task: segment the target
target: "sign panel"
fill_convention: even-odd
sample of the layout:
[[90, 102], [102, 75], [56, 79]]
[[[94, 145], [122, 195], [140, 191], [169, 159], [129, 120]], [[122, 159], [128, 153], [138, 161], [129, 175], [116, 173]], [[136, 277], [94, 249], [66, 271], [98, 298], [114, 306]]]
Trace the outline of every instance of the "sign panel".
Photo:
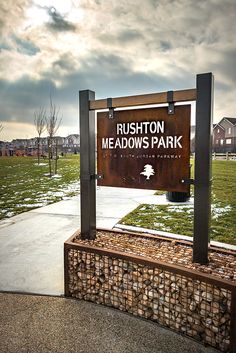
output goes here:
[[173, 115], [169, 115], [166, 107], [118, 111], [114, 111], [114, 118], [110, 119], [107, 112], [101, 112], [97, 114], [97, 143], [98, 165], [98, 175], [102, 175], [102, 179], [98, 179], [98, 185], [103, 186], [109, 186], [135, 188], [155, 189], [170, 191], [189, 192], [189, 185], [183, 183], [182, 180], [190, 178], [190, 119], [191, 105], [185, 105], [183, 106], [175, 106], [175, 111]]

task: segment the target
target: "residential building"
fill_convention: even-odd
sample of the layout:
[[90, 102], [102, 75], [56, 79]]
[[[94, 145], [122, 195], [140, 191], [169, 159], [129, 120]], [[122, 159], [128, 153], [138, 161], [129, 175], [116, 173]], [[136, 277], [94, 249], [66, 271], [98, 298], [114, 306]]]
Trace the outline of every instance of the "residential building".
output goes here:
[[232, 152], [236, 153], [236, 118], [224, 117], [219, 123], [214, 125], [213, 128], [213, 142], [212, 146], [213, 148], [213, 152], [220, 153]]
[[213, 131], [212, 146], [213, 152], [219, 153], [222, 152], [226, 152], [224, 151], [225, 145], [225, 128], [218, 123], [213, 125]]
[[[36, 136], [35, 138], [25, 139], [15, 139], [10, 142], [0, 141], [0, 156], [37, 156], [38, 152], [38, 139]], [[80, 136], [77, 134], [73, 134], [65, 137], [56, 136], [53, 138], [54, 142], [57, 146], [58, 153], [78, 153], [80, 150]], [[44, 156], [47, 155], [48, 149], [48, 137], [40, 137], [39, 149], [40, 155]]]
[[78, 153], [80, 150], [80, 138], [79, 134], [72, 134], [68, 136], [65, 139], [63, 146], [63, 151], [66, 153]]

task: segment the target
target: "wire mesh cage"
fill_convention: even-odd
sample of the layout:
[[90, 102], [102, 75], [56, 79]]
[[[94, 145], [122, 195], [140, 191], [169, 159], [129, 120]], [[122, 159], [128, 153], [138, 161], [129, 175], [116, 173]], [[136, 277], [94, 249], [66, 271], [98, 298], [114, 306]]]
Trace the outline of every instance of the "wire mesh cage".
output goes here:
[[154, 263], [142, 264], [123, 258], [72, 249], [67, 252], [69, 270], [68, 277], [68, 286], [67, 295], [75, 298], [86, 300], [105, 305], [157, 322], [162, 325], [226, 352], [230, 351], [231, 319], [231, 290], [207, 282], [207, 275], [204, 281], [166, 270]]

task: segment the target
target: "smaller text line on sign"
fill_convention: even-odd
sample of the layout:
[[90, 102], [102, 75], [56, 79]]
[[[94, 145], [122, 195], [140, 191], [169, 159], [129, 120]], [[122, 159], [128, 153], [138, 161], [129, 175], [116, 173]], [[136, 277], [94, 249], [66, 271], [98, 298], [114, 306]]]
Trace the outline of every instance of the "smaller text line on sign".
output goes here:
[[156, 189], [170, 191], [189, 192], [189, 185], [183, 184], [181, 180], [186, 180], [190, 178], [190, 121], [191, 105], [185, 105], [181, 106], [175, 106], [175, 115], [168, 115], [167, 107], [132, 110], [114, 111], [114, 119], [108, 119], [108, 112], [102, 112], [97, 114], [97, 141], [98, 163], [98, 174], [103, 175], [103, 179], [98, 180], [98, 185], [135, 188]]

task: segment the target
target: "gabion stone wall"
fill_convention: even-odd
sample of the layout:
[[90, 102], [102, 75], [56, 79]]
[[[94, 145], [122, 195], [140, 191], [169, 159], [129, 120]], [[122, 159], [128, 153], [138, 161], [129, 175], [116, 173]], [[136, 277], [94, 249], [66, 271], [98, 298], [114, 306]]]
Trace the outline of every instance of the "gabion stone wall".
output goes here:
[[67, 251], [68, 277], [68, 285], [67, 294], [72, 297], [110, 306], [153, 321], [217, 348], [224, 352], [228, 352], [230, 344], [230, 324], [231, 292], [225, 289], [207, 283], [170, 272], [157, 267], [152, 267], [117, 258], [72, 249]]

